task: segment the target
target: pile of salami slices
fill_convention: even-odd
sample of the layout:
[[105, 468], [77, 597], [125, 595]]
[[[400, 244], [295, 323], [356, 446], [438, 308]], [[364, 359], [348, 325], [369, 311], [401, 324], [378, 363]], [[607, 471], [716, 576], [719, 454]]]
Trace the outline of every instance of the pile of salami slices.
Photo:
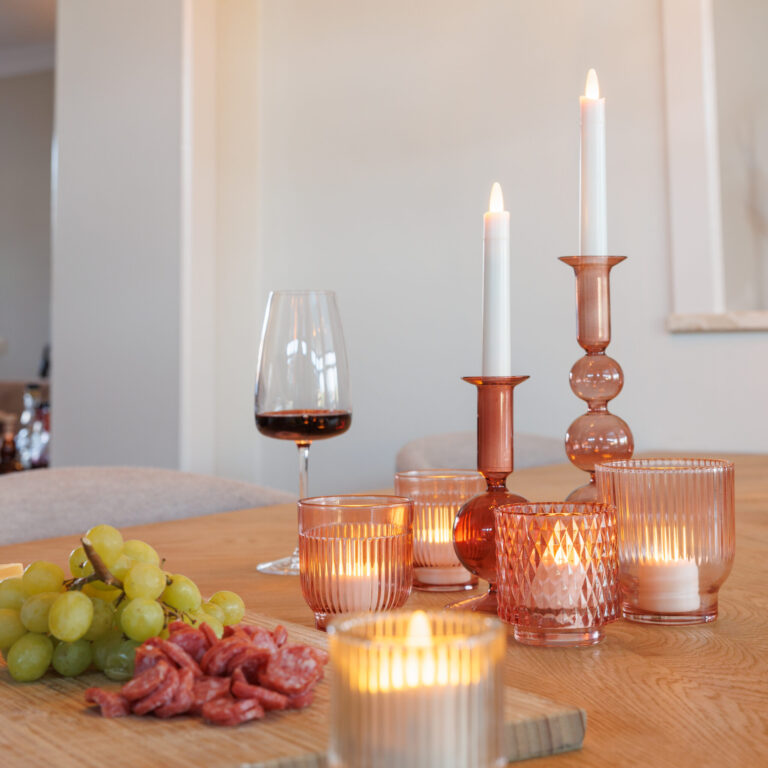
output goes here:
[[207, 624], [194, 628], [182, 622], [173, 622], [169, 627], [169, 639], [150, 638], [136, 649], [134, 677], [118, 692], [90, 687], [85, 693], [86, 702], [98, 705], [104, 717], [153, 714], [161, 719], [183, 714], [201, 715], [208, 722], [219, 725], [235, 725], [262, 717], [270, 710], [300, 709], [311, 705], [314, 687], [323, 676], [328, 657], [325, 651], [310, 646], [286, 645], [287, 633], [280, 625], [272, 631], [246, 624], [227, 627], [219, 640]]

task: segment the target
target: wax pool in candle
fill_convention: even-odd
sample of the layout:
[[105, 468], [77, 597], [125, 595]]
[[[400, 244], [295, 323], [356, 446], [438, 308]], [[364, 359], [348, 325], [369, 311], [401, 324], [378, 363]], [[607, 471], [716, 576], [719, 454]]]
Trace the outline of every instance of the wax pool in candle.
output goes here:
[[605, 99], [600, 97], [598, 77], [594, 69], [590, 69], [587, 78], [584, 96], [580, 97], [581, 133], [580, 182], [580, 255], [607, 255], [607, 217], [605, 116]]
[[567, 535], [563, 538], [556, 533], [550, 540], [542, 556], [531, 586], [531, 603], [534, 608], [554, 610], [578, 607], [586, 577], [586, 572], [570, 539]]
[[484, 216], [483, 311], [483, 331], [482, 376], [512, 376], [511, 351], [511, 289], [510, 280], [509, 213], [504, 210], [502, 190], [498, 183], [494, 183], [491, 192], [489, 210]]

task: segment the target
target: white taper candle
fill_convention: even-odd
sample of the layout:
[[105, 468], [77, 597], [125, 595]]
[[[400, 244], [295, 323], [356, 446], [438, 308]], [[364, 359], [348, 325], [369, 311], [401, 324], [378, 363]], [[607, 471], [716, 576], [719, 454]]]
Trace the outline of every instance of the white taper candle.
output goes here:
[[585, 95], [580, 97], [581, 132], [580, 173], [580, 255], [607, 255], [607, 209], [606, 173], [605, 106], [605, 99], [600, 97], [598, 79], [595, 69], [590, 69], [586, 79]]
[[482, 376], [512, 376], [511, 349], [511, 295], [510, 272], [510, 214], [504, 210], [502, 190], [498, 183], [494, 183], [491, 190], [489, 210], [484, 216], [483, 313], [483, 331]]

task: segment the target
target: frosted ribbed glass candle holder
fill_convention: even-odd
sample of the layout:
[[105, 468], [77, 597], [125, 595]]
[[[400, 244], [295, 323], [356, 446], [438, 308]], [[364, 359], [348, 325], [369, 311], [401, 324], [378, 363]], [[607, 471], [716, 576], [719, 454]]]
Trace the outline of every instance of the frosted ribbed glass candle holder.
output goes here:
[[402, 607], [411, 592], [413, 577], [412, 506], [410, 499], [391, 496], [349, 495], [307, 498], [298, 501], [300, 572], [300, 579], [303, 597], [314, 612], [316, 627], [323, 630], [330, 615], [366, 611], [380, 611]]
[[602, 497], [616, 505], [619, 525], [619, 560], [623, 617], [639, 622], [681, 625], [708, 622], [717, 619], [718, 591], [731, 569], [735, 545], [734, 514], [734, 468], [731, 462], [716, 459], [650, 458], [610, 462], [596, 468], [598, 490]]
[[503, 663], [506, 647], [505, 631], [497, 619], [466, 612], [415, 612], [359, 616], [335, 621], [328, 629], [332, 670], [331, 685], [331, 722], [328, 763], [335, 768], [489, 768], [506, 764], [503, 753]]
[[611, 505], [596, 503], [533, 503], [505, 505], [495, 511], [499, 617], [514, 626], [514, 639], [526, 644], [543, 646], [592, 645], [604, 639], [604, 624], [617, 620], [620, 614], [617, 550], [617, 530], [615, 510]]
[[453, 527], [458, 511], [468, 500], [485, 491], [486, 483], [482, 475], [475, 470], [412, 470], [395, 473], [395, 493], [399, 496], [410, 498], [413, 503], [414, 571], [414, 588], [424, 591], [453, 591], [471, 588], [478, 583], [477, 577], [465, 569], [456, 555], [453, 542]]

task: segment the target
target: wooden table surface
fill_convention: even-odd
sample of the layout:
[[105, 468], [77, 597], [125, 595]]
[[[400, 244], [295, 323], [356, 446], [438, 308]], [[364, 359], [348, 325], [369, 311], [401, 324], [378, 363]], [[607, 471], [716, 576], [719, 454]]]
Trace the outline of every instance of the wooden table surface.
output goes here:
[[[645, 626], [622, 621], [609, 625], [605, 642], [588, 649], [532, 649], [509, 640], [505, 681], [514, 687], [587, 710], [587, 734], [582, 751], [531, 761], [532, 766], [690, 766], [768, 765], [768, 455], [730, 456], [736, 463], [736, 557], [733, 570], [720, 592], [720, 616], [714, 624], [685, 628]], [[296, 541], [295, 505], [283, 505], [123, 529], [126, 537], [146, 539], [167, 559], [169, 568], [192, 577], [205, 593], [229, 587], [241, 594], [250, 610], [311, 627], [314, 618], [301, 597], [298, 578], [262, 575], [255, 570], [255, 563], [288, 553]], [[521, 470], [514, 475], [513, 489], [532, 500], [560, 500], [582, 481], [582, 474], [568, 465]], [[0, 562], [48, 559], [66, 566], [67, 555], [78, 541], [72, 536], [0, 547]], [[414, 592], [408, 606], [438, 607], [454, 597]]]

